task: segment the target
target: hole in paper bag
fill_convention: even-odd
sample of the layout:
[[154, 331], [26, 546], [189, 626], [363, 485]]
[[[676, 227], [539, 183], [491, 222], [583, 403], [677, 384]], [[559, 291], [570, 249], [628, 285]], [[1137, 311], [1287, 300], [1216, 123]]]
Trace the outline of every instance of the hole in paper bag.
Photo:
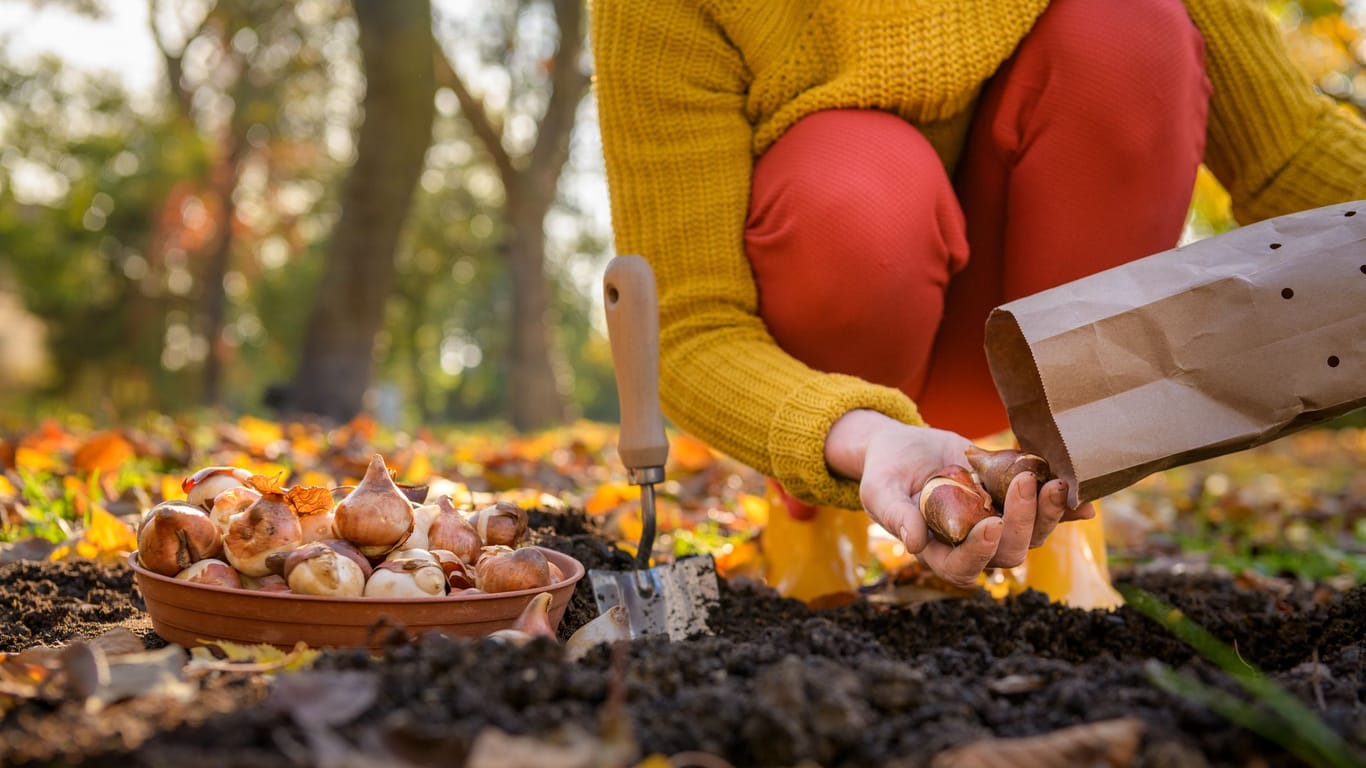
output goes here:
[[1273, 250], [1279, 249], [1283, 245], [1280, 243], [1271, 243], [1269, 246], [1270, 249]]
[[1327, 359], [1327, 364], [1331, 367], [1337, 367], [1340, 362], [1339, 358], [1335, 354]]
[[1293, 297], [1294, 293], [1293, 289], [1289, 288], [1285, 288], [1281, 291], [1281, 295], [1283, 299], [1290, 299]]

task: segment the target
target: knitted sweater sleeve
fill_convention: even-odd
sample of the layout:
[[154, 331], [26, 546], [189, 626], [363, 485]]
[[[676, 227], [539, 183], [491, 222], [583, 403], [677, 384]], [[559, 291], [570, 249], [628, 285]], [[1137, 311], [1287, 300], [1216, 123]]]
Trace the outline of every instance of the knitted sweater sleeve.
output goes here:
[[596, 93], [617, 253], [638, 253], [653, 266], [659, 291], [662, 407], [672, 421], [720, 450], [782, 482], [789, 492], [808, 501], [859, 509], [858, 483], [833, 475], [824, 461], [824, 439], [834, 421], [852, 409], [873, 409], [908, 423], [922, 424], [912, 402], [900, 392], [851, 377], [816, 372], [781, 351], [757, 314], [757, 291], [742, 244], [753, 168], [752, 129], [744, 110], [749, 75], [744, 61], [718, 23], [693, 0], [655, 0], [640, 4], [619, 0], [594, 0], [591, 11]]
[[1249, 0], [1186, 0], [1187, 9], [1206, 42], [1206, 68], [1213, 85], [1205, 162], [1231, 194], [1235, 215], [1242, 224], [1297, 211], [1366, 197], [1366, 123], [1324, 95], [1315, 92], [1304, 73], [1290, 59], [1279, 28], [1260, 2]]

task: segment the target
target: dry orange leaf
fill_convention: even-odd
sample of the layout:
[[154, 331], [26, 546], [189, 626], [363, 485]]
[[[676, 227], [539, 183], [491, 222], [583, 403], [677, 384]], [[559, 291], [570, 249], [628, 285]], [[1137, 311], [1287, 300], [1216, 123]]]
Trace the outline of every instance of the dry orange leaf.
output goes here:
[[86, 473], [100, 472], [106, 474], [115, 472], [125, 463], [135, 457], [134, 447], [118, 432], [110, 430], [97, 433], [84, 442], [76, 451], [72, 460], [73, 467], [78, 471]]
[[323, 514], [331, 510], [333, 506], [333, 498], [329, 489], [317, 486], [296, 486], [285, 492], [285, 499], [299, 516], [303, 516], [315, 514]]
[[669, 462], [672, 466], [687, 472], [697, 472], [710, 466], [717, 460], [710, 447], [700, 440], [685, 433], [678, 433], [671, 438], [669, 449]]
[[54, 420], [48, 419], [36, 430], [25, 436], [20, 443], [20, 449], [26, 448], [43, 453], [54, 453], [73, 450], [78, 443], [78, 439], [64, 429]]
[[590, 514], [595, 515], [605, 514], [625, 502], [640, 499], [640, 487], [624, 483], [605, 483], [598, 486], [594, 493], [585, 504], [585, 511]]

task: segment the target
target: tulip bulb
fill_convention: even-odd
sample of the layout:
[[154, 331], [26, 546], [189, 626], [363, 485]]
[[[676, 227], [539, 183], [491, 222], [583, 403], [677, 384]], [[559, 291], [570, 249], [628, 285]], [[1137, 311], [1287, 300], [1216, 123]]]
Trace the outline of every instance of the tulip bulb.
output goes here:
[[970, 445], [965, 452], [968, 463], [976, 473], [982, 486], [999, 509], [1004, 509], [1005, 501], [1010, 484], [1017, 475], [1026, 472], [1032, 473], [1036, 479], [1037, 487], [1041, 487], [1050, 477], [1050, 472], [1047, 462], [1039, 456], [1009, 449], [996, 451], [988, 451]]
[[475, 567], [477, 587], [491, 593], [516, 591], [526, 589], [543, 588], [550, 585], [551, 581], [548, 562], [543, 554], [535, 549], [525, 548], [508, 553], [491, 555], [481, 558]]
[[429, 541], [429, 530], [433, 520], [441, 510], [434, 504], [420, 506], [413, 510], [413, 528], [406, 540], [400, 545], [401, 549], [410, 550], [414, 549], [427, 550], [431, 548]]
[[360, 568], [365, 579], [369, 579], [373, 569], [369, 561], [354, 544], [343, 539], [333, 538], [321, 540], [317, 542], [326, 545], [353, 561]]
[[451, 551], [467, 563], [474, 564], [484, 543], [475, 528], [456, 510], [449, 497], [439, 497], [437, 504], [438, 512], [430, 523], [428, 533], [429, 548]]
[[335, 530], [340, 537], [352, 542], [368, 557], [379, 557], [397, 548], [412, 532], [414, 525], [414, 511], [412, 505], [395, 484], [389, 474], [381, 454], [374, 454], [365, 475], [359, 484], [337, 504], [335, 511]]
[[283, 576], [276, 574], [269, 574], [261, 577], [242, 576], [242, 582], [245, 589], [267, 593], [285, 594], [293, 593]]
[[231, 519], [224, 545], [228, 561], [243, 574], [260, 577], [272, 572], [266, 560], [271, 554], [290, 551], [302, 545], [302, 530], [297, 516], [279, 494], [266, 494], [245, 511], [238, 514]]
[[476, 584], [476, 577], [474, 567], [470, 565], [450, 551], [444, 550], [431, 550], [430, 553], [434, 559], [442, 568], [446, 576], [448, 587], [454, 592], [464, 589], [473, 588]]
[[244, 511], [257, 501], [262, 495], [258, 490], [242, 486], [227, 489], [215, 496], [209, 514], [210, 518], [218, 525], [222, 534], [226, 537], [232, 516]]
[[227, 489], [246, 486], [253, 474], [246, 470], [233, 467], [208, 467], [194, 473], [182, 481], [182, 489], [187, 495], [187, 503], [208, 510], [212, 507], [216, 496]]
[[533, 636], [556, 637], [556, 631], [551, 622], [550, 613], [553, 596], [550, 592], [542, 592], [532, 598], [513, 624], [512, 629], [524, 632]]
[[364, 593], [366, 581], [361, 568], [353, 561], [325, 544], [315, 543], [293, 550], [286, 559], [283, 574], [293, 592], [312, 595], [358, 597]]
[[202, 509], [182, 502], [162, 502], [151, 509], [145, 517], [137, 533], [139, 562], [147, 569], [162, 575], [174, 577], [197, 561], [217, 556], [223, 548], [223, 540], [218, 528]]
[[427, 560], [437, 562], [436, 557], [429, 551], [425, 549], [400, 549], [390, 553], [384, 558], [387, 561], [395, 560], [412, 559]]
[[301, 528], [302, 541], [306, 544], [324, 540], [337, 538], [335, 527], [335, 518], [333, 512], [329, 512], [304, 515], [299, 515], [298, 518]]
[[204, 585], [242, 589], [240, 574], [227, 563], [214, 557], [195, 562], [174, 576], [176, 579]]
[[931, 477], [921, 489], [919, 506], [922, 515], [928, 527], [940, 538], [954, 545], [961, 543], [978, 522], [996, 514], [990, 504], [990, 499], [969, 480], [967, 484], [956, 478], [967, 472], [961, 468], [952, 469], [946, 468]]
[[440, 596], [446, 593], [446, 585], [445, 576], [440, 566], [432, 560], [409, 559], [386, 561], [376, 566], [364, 589], [364, 597], [399, 598], [411, 598]]
[[592, 648], [603, 643], [611, 643], [630, 639], [629, 620], [627, 609], [621, 605], [615, 605], [574, 632], [565, 643], [566, 656], [569, 661], [578, 661]]
[[519, 505], [508, 501], [499, 501], [493, 505], [487, 506], [477, 511], [470, 521], [480, 539], [486, 545], [500, 545], [515, 547], [526, 534], [528, 523], [527, 514]]

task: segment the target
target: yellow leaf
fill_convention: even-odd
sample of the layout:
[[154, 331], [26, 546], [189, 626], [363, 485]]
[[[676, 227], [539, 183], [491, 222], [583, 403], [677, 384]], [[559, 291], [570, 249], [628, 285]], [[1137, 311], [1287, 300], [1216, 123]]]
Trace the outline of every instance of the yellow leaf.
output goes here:
[[765, 497], [746, 493], [741, 493], [737, 495], [738, 515], [747, 521], [755, 528], [763, 528], [768, 524], [770, 512], [770, 505]]
[[185, 500], [187, 497], [182, 488], [182, 479], [169, 475], [162, 475], [160, 481], [160, 489], [163, 500]]
[[[97, 505], [91, 508], [90, 524], [75, 543], [74, 551], [77, 558], [108, 562], [121, 560], [129, 553], [137, 549], [137, 538], [133, 529], [101, 507]], [[55, 551], [53, 560], [58, 559]]]
[[418, 450], [413, 453], [412, 459], [405, 468], [402, 474], [402, 482], [413, 484], [426, 483], [435, 473], [425, 450]]
[[249, 445], [254, 449], [259, 450], [283, 439], [283, 429], [276, 423], [248, 415], [245, 415], [238, 420], [238, 427], [242, 429], [248, 438]]
[[633, 767], [636, 768], [670, 768], [673, 764], [668, 757], [660, 754], [651, 754]]
[[298, 485], [307, 486], [318, 486], [328, 488], [337, 485], [336, 479], [330, 475], [314, 470], [308, 470], [301, 475], [298, 480]]
[[220, 670], [240, 669], [244, 671], [298, 671], [312, 665], [321, 654], [320, 650], [312, 649], [302, 642], [297, 643], [292, 650], [286, 651], [269, 644], [248, 645], [222, 640], [208, 640], [200, 638], [198, 642], [205, 646], [215, 648], [222, 652], [229, 664], [224, 665], [205, 648], [192, 649], [192, 664], [202, 667], [211, 665]]
[[5, 475], [0, 475], [0, 497], [13, 497], [18, 495], [18, 491]]
[[52, 472], [61, 470], [64, 465], [52, 455], [44, 451], [26, 446], [21, 445], [16, 449], [15, 460], [15, 465], [19, 469], [31, 472]]

